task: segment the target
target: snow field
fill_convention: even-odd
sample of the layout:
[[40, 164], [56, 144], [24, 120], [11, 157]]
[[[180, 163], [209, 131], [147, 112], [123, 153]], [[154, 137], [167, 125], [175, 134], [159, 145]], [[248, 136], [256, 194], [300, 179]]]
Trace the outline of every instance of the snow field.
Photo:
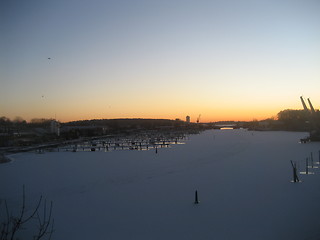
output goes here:
[[[299, 139], [305, 137], [307, 133], [279, 132], [254, 132], [241, 130], [210, 130], [197, 135], [191, 135], [185, 145], [174, 145], [170, 148], [159, 148], [157, 155], [154, 149], [147, 151], [77, 152], [51, 152], [42, 154], [24, 153], [12, 156], [15, 160], [10, 163], [0, 165], [0, 180], [1, 199], [7, 199], [11, 208], [17, 208], [21, 197], [22, 185], [26, 186], [27, 198], [30, 208], [41, 195], [54, 203], [53, 215], [55, 220], [55, 231], [52, 239], [165, 239], [281, 239], [311, 240], [320, 238], [320, 169], [313, 169], [314, 175], [299, 175], [302, 183], [292, 183], [292, 169], [290, 160], [296, 161], [302, 171], [307, 157], [313, 152], [314, 159], [318, 160], [319, 143], [299, 144]], [[195, 190], [198, 191], [200, 204], [193, 204]], [[26, 229], [21, 234], [31, 237], [31, 229]]]

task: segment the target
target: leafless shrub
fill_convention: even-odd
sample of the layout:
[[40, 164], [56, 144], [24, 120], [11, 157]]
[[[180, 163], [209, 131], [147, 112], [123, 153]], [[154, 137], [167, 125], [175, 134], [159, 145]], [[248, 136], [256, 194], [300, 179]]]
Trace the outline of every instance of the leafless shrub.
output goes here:
[[33, 224], [37, 227], [37, 231], [33, 237], [34, 240], [46, 239], [50, 240], [53, 232], [54, 220], [52, 217], [53, 204], [51, 200], [49, 208], [47, 205], [47, 200], [46, 202], [41, 195], [35, 208], [28, 215], [26, 207], [26, 201], [25, 188], [23, 185], [23, 190], [22, 201], [19, 213], [14, 216], [10, 211], [6, 200], [3, 201], [4, 205], [1, 209], [0, 214], [1, 223], [0, 228], [0, 240], [18, 240], [17, 234], [28, 224]]

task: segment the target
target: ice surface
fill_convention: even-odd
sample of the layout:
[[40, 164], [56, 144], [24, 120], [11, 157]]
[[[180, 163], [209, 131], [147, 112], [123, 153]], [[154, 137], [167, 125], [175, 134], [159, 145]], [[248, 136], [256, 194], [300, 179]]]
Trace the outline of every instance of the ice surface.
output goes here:
[[[53, 214], [55, 221], [55, 231], [52, 239], [102, 240], [107, 239], [219, 239], [269, 239], [311, 240], [320, 239], [320, 169], [312, 169], [313, 175], [299, 175], [301, 183], [292, 183], [292, 169], [290, 160], [297, 162], [299, 172], [305, 170], [305, 159], [313, 152], [316, 163], [320, 147], [319, 143], [299, 144], [299, 139], [305, 137], [307, 133], [279, 132], [254, 132], [243, 130], [210, 130], [198, 135], [190, 135], [190, 139], [183, 145], [174, 145], [170, 148], [159, 148], [157, 155], [154, 149], [148, 151], [72, 152], [24, 153], [13, 155], [14, 161], [0, 165], [0, 178], [1, 200], [6, 199], [12, 208], [17, 207], [21, 198], [22, 186], [26, 186], [27, 199], [29, 204], [35, 203], [41, 194], [54, 204]], [[193, 199], [197, 189], [200, 203], [195, 205]], [[26, 228], [22, 233], [26, 236], [32, 234]]]

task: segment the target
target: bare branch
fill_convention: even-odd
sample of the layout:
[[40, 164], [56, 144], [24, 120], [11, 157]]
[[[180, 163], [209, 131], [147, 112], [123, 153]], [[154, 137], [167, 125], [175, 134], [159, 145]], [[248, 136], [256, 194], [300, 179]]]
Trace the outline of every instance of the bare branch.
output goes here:
[[29, 217], [22, 221], [22, 225], [23, 224], [27, 222], [32, 218], [33, 218], [38, 211], [42, 201], [42, 196], [40, 196], [38, 203], [36, 207], [33, 212]]
[[0, 239], [2, 240], [6, 240], [8, 236], [9, 232], [10, 221], [10, 217], [8, 208], [6, 200], [4, 200], [5, 207], [5, 211], [6, 217], [7, 219], [2, 222], [1, 225], [2, 226], [1, 229], [1, 234]]
[[[44, 236], [48, 236], [48, 239], [50, 240], [53, 232], [53, 228], [54, 222], [52, 218], [52, 214], [53, 204], [51, 200], [49, 209], [48, 209], [46, 200], [44, 201], [43, 210], [43, 214], [40, 215], [39, 211], [42, 203], [42, 196], [40, 196], [39, 200], [36, 206], [30, 215], [26, 216], [27, 209], [26, 206], [26, 201], [25, 186], [23, 186], [22, 202], [21, 205], [19, 215], [16, 217], [10, 214], [9, 213], [9, 209], [6, 200], [4, 200], [5, 209], [5, 213], [6, 219], [0, 223], [0, 240], [13, 240], [17, 239], [15, 236], [19, 230], [21, 230], [24, 224], [30, 221], [31, 223], [33, 218], [38, 224], [38, 233], [34, 237], [34, 239], [39, 240], [43, 238]], [[49, 230], [50, 225], [51, 225], [51, 229]]]
[[[46, 200], [44, 206], [44, 211], [43, 218], [41, 221], [40, 216], [41, 215], [37, 214], [38, 217], [39, 227], [38, 235], [33, 237], [35, 237], [35, 240], [39, 240], [44, 236], [47, 234], [49, 234], [49, 237], [50, 239], [53, 232], [53, 222], [52, 224], [51, 224], [52, 210], [53, 206], [52, 200], [50, 204], [49, 216], [47, 218], [46, 215], [47, 209], [46, 202]], [[48, 233], [48, 229], [50, 225], [50, 223], [52, 226], [50, 231]]]
[[16, 218], [12, 218], [13, 222], [13, 228], [12, 226], [11, 236], [10, 240], [14, 240], [14, 237], [17, 231], [21, 226], [22, 220], [24, 216], [25, 212], [25, 187], [23, 184], [23, 188], [22, 205], [20, 215], [20, 216]]

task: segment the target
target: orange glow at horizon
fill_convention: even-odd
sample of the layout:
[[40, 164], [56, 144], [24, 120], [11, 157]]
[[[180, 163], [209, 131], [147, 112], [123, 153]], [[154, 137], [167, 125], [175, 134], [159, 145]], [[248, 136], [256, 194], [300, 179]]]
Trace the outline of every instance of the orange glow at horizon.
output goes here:
[[[230, 97], [213, 100], [208, 96], [200, 95], [198, 99], [189, 98], [185, 96], [173, 97], [169, 93], [167, 98], [161, 96], [160, 94], [154, 93], [155, 94], [142, 97], [135, 97], [129, 94], [125, 94], [118, 100], [107, 101], [103, 96], [95, 95], [89, 96], [85, 99], [77, 98], [71, 95], [66, 96], [56, 101], [51, 100], [50, 96], [43, 99], [38, 99], [28, 103], [34, 107], [32, 109], [22, 106], [9, 106], [7, 110], [3, 115], [12, 119], [19, 116], [28, 121], [34, 118], [54, 118], [61, 122], [65, 122], [81, 120], [100, 119], [135, 118], [160, 119], [171, 119], [173, 120], [178, 118], [185, 121], [186, 116], [191, 116], [191, 122], [196, 122], [197, 118], [201, 114], [200, 122], [233, 121], [243, 121], [262, 120], [273, 117], [276, 118], [279, 112], [286, 109], [303, 109], [299, 97], [291, 96], [295, 100], [287, 99], [277, 99], [272, 102], [269, 98], [254, 102], [236, 97], [233, 102]], [[317, 102], [314, 102], [314, 107], [317, 108]], [[9, 111], [10, 107], [16, 111]]]
[[[201, 113], [200, 122], [206, 123], [204, 122], [230, 121], [244, 121], [261, 120], [273, 117], [275, 117], [280, 110], [275, 112], [258, 111], [246, 110], [236, 110], [228, 109], [217, 111], [197, 111], [199, 112], [194, 111], [186, 112], [188, 111], [174, 112], [162, 112], [154, 113], [156, 112], [145, 113], [141, 112], [131, 113], [120, 113], [117, 111], [110, 113], [100, 111], [96, 112], [92, 111], [86, 111], [84, 108], [83, 112], [79, 113], [74, 111], [61, 112], [55, 115], [51, 114], [47, 115], [41, 114], [33, 116], [21, 117], [29, 121], [34, 118], [55, 118], [61, 122], [65, 122], [81, 120], [102, 119], [110, 119], [133, 118], [158, 119], [169, 119], [173, 120], [178, 118], [179, 119], [185, 121], [187, 115], [191, 117], [191, 122], [196, 122], [197, 118]], [[11, 119], [15, 119], [12, 116]]]

